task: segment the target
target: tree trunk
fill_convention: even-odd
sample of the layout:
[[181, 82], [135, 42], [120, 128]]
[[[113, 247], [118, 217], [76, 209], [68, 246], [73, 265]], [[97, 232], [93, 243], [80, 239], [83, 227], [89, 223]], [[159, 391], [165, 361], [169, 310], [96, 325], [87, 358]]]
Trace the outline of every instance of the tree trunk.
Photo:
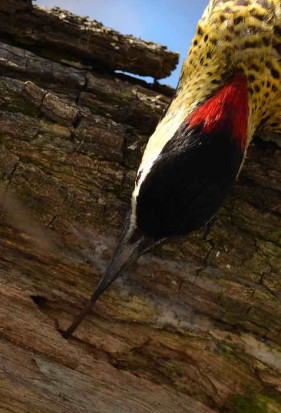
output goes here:
[[160, 46], [116, 33], [96, 22], [80, 18], [59, 9], [48, 10], [32, 6], [29, 0], [2, 0], [0, 7], [0, 174], [1, 179], [0, 262], [0, 411], [16, 413], [78, 412], [93, 413], [219, 413], [277, 413], [281, 411], [281, 317], [281, 154], [280, 143], [257, 138], [249, 150], [242, 176], [205, 237], [204, 230], [158, 247], [153, 254], [144, 256], [123, 275], [101, 299], [70, 340], [63, 339], [58, 330], [66, 328], [83, 305], [103, 273], [118, 238], [129, 202], [136, 170], [144, 147], [171, 98], [172, 90], [157, 84], [151, 85], [132, 77], [114, 73], [118, 69], [159, 78], [167, 76], [175, 66], [177, 55]]

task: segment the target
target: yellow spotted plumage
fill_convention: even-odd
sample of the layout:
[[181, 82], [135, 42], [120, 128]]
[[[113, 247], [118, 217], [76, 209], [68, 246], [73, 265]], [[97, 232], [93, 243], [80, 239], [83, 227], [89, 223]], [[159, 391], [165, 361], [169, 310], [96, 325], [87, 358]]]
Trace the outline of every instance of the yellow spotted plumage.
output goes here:
[[200, 21], [187, 58], [183, 66], [176, 97], [171, 104], [165, 116], [150, 139], [144, 154], [140, 170], [143, 171], [142, 177], [135, 189], [135, 197], [137, 196], [140, 184], [144, 178], [163, 147], [174, 135], [178, 127], [196, 107], [214, 94], [226, 81], [231, 74], [236, 71], [242, 71], [247, 76], [248, 84], [249, 110], [248, 133], [247, 140], [249, 145], [255, 132], [260, 131], [281, 133], [281, 2], [277, 0], [211, 0]]
[[64, 334], [68, 338], [77, 327], [99, 297], [117, 277], [123, 268], [149, 250], [158, 242], [175, 235], [186, 235], [208, 223], [216, 213], [234, 183], [243, 163], [247, 148], [255, 132], [281, 132], [281, 0], [211, 0], [199, 23], [188, 57], [184, 63], [175, 98], [148, 143], [138, 172], [130, 210], [126, 220], [122, 236], [104, 275], [87, 305]]
[[[193, 41], [189, 56], [184, 65], [182, 73], [182, 81], [179, 86], [180, 91], [186, 93], [188, 89], [195, 89], [203, 98], [205, 84], [209, 84], [209, 89], [215, 89], [224, 83], [227, 76], [235, 71], [240, 70], [246, 74], [249, 87], [249, 105], [250, 111], [248, 137], [250, 141], [254, 132], [261, 129], [274, 132], [280, 132], [281, 128], [281, 68], [280, 64], [281, 54], [281, 3], [277, 0], [234, 0], [230, 1], [212, 0], [199, 23], [196, 35]], [[185, 105], [190, 106], [187, 100]]]

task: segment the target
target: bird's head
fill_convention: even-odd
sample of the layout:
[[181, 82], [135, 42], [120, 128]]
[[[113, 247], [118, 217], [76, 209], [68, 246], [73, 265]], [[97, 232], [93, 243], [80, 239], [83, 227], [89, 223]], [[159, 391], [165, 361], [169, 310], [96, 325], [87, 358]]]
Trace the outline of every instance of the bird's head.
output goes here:
[[[153, 139], [149, 141], [140, 167], [132, 200], [132, 221], [142, 233], [156, 240], [160, 240], [168, 237], [187, 234], [199, 228], [211, 220], [223, 202], [238, 175], [245, 156], [247, 145], [249, 114], [247, 77], [242, 73], [237, 71], [219, 88], [209, 97], [189, 113], [178, 125], [173, 132], [172, 136], [166, 141], [167, 134], [162, 135], [161, 124]], [[172, 119], [169, 126], [164, 124], [165, 134], [173, 125]], [[160, 145], [161, 137], [164, 137], [164, 144]]]
[[174, 236], [188, 234], [209, 222], [222, 204], [240, 172], [248, 146], [256, 130], [260, 127], [267, 128], [280, 123], [281, 107], [279, 49], [281, 50], [281, 27], [276, 25], [273, 34], [272, 25], [273, 14], [265, 6], [268, 2], [251, 1], [243, 2], [239, 0], [231, 2], [211, 0], [200, 22], [187, 59], [184, 64], [175, 96], [165, 115], [147, 144], [137, 176], [132, 198], [131, 208], [126, 221], [122, 237], [104, 276], [94, 293], [88, 305], [64, 335], [69, 337], [100, 295], [116, 278], [124, 268], [163, 239]]

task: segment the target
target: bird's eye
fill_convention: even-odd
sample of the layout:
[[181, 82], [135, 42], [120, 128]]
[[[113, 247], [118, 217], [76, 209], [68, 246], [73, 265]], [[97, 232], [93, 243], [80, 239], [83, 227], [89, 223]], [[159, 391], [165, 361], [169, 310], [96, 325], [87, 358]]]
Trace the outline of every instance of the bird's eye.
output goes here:
[[142, 175], [143, 171], [142, 170], [140, 171], [139, 172], [136, 178], [135, 183], [137, 186], [138, 184], [138, 183]]

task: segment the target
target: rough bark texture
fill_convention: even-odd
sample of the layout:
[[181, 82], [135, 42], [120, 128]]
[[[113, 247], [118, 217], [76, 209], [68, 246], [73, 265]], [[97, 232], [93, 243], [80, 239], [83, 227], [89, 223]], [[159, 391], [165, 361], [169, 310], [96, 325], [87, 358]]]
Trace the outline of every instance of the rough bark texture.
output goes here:
[[[121, 65], [111, 65], [115, 58], [114, 50], [96, 49], [99, 36], [96, 23], [92, 23], [89, 43], [74, 44], [74, 36], [88, 23], [63, 11], [32, 9], [29, 1], [1, 1], [0, 11], [0, 167], [1, 189], [0, 256], [0, 411], [16, 413], [58, 412], [113, 413], [175, 412], [180, 413], [276, 413], [281, 411], [280, 393], [281, 387], [281, 280], [281, 150], [277, 144], [257, 138], [250, 149], [242, 176], [205, 239], [203, 231], [159, 247], [154, 254], [141, 258], [102, 298], [90, 315], [68, 342], [57, 331], [66, 327], [82, 306], [102, 274], [121, 230], [142, 149], [170, 100], [168, 89], [151, 86], [135, 79], [96, 69], [95, 60], [103, 60], [113, 70]], [[153, 66], [150, 59], [156, 56], [164, 76], [172, 67], [165, 70], [168, 55], [163, 48], [117, 34], [124, 69], [140, 73]], [[50, 49], [56, 42], [63, 41], [74, 63]], [[111, 42], [112, 31], [105, 29], [102, 42]], [[138, 56], [133, 64], [127, 48]], [[36, 24], [39, 15], [44, 24]]]
[[20, 0], [1, 0], [0, 7], [1, 34], [11, 41], [39, 52], [48, 58], [80, 67], [89, 67], [93, 66], [109, 70], [122, 70], [145, 76], [151, 76], [157, 79], [168, 76], [175, 67], [178, 61], [178, 53], [167, 51], [166, 47], [150, 42], [146, 42], [129, 35], [124, 36], [94, 20], [83, 17], [79, 17], [58, 8], [50, 10], [46, 8], [31, 8], [30, 1]]

